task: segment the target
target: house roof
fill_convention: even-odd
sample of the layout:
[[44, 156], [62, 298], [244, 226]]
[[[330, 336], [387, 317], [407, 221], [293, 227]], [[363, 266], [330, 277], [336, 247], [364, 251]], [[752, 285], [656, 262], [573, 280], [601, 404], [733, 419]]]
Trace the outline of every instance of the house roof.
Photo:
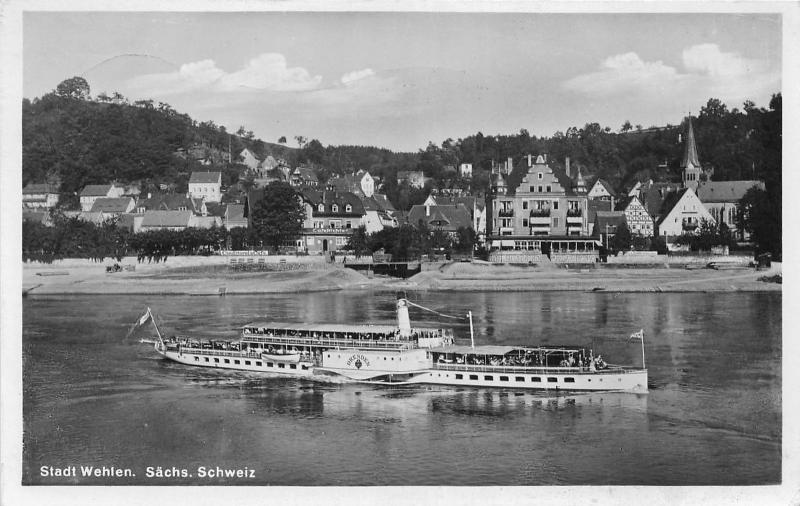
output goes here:
[[376, 200], [381, 207], [386, 211], [395, 211], [394, 206], [385, 194], [381, 194], [375, 193], [372, 198]]
[[23, 195], [37, 194], [58, 193], [57, 187], [46, 183], [39, 184], [33, 183], [29, 183], [24, 187], [22, 191]]
[[144, 214], [141, 226], [143, 227], [187, 227], [192, 216], [192, 211], [146, 211]]
[[[314, 215], [327, 214], [354, 216], [363, 216], [365, 213], [365, 208], [360, 198], [355, 194], [351, 192], [340, 192], [329, 190], [322, 191], [309, 188], [304, 188], [301, 193], [303, 200], [312, 206]], [[323, 212], [318, 211], [320, 203], [325, 207]], [[351, 211], [346, 213], [346, 207], [349, 203], [351, 207]], [[337, 212], [332, 211], [335, 204], [338, 208]]]
[[750, 188], [756, 187], [763, 190], [764, 186], [763, 181], [753, 180], [742, 180], [738, 181], [709, 181], [700, 183], [697, 189], [697, 197], [704, 203], [727, 202], [738, 202]]
[[588, 222], [595, 222], [597, 212], [602, 211], [611, 211], [611, 202], [607, 200], [588, 200], [587, 204], [588, 208], [587, 217]]
[[643, 185], [640, 189], [640, 200], [646, 209], [649, 215], [653, 217], [657, 217], [664, 213], [664, 202], [672, 195], [678, 193], [681, 189], [680, 183], [651, 183], [653, 184]]
[[468, 210], [461, 204], [457, 205], [438, 205], [434, 206], [414, 205], [409, 212], [407, 218], [408, 223], [416, 227], [420, 220], [424, 221], [432, 228], [439, 228], [445, 231], [455, 231], [462, 227], [469, 228], [472, 224], [472, 219]]
[[596, 185], [601, 185], [611, 196], [615, 196], [617, 194], [616, 193], [611, 186], [607, 181], [601, 178], [600, 178], [596, 180], [592, 186], [593, 187]]
[[92, 204], [91, 212], [120, 213], [128, 212], [130, 208], [132, 201], [130, 197], [111, 198], [103, 197], [98, 199]]
[[113, 185], [109, 184], [105, 184], [103, 185], [86, 185], [81, 192], [79, 196], [96, 196], [103, 197], [107, 196]]
[[678, 203], [688, 190], [689, 189], [683, 189], [676, 192], [671, 192], [663, 199], [661, 210], [660, 210], [658, 223], [660, 225]]
[[615, 228], [626, 222], [626, 217], [624, 211], [597, 211], [594, 231], [596, 235], [603, 233], [606, 226]]
[[[147, 211], [155, 210], [170, 211], [176, 211], [183, 207], [183, 208], [199, 213], [202, 209], [202, 199], [194, 199], [189, 197], [184, 194], [157, 194], [147, 199], [140, 199], [137, 207], [143, 208]], [[205, 205], [208, 209], [208, 204]]]
[[432, 196], [437, 206], [444, 205], [456, 205], [461, 204], [472, 213], [473, 208], [480, 210], [484, 207], [485, 203], [480, 199], [478, 199], [474, 196], [454, 196], [441, 195], [437, 196]]
[[202, 172], [192, 172], [189, 182], [191, 184], [206, 184], [221, 183], [221, 172], [217, 171], [210, 171], [206, 172], [204, 171]]
[[22, 210], [22, 221], [32, 221], [44, 224], [46, 224], [50, 221], [49, 218], [49, 213], [45, 211]]
[[212, 202], [206, 202], [206, 208], [207, 214], [211, 216], [222, 217], [226, 214], [226, 205], [224, 204]]
[[244, 214], [244, 205], [240, 204], [228, 204], [226, 208], [225, 215], [225, 221], [245, 221]]
[[293, 172], [293, 176], [298, 177], [305, 181], [319, 181], [315, 173], [312, 168], [308, 167], [297, 167]]

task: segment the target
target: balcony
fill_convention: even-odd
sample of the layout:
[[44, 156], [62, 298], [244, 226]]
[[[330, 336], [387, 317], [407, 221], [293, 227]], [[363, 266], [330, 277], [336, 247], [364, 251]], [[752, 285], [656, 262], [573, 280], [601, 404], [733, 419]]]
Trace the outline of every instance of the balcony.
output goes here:
[[537, 210], [535, 209], [530, 211], [530, 218], [548, 218], [549, 220], [550, 214], [550, 209], [541, 209]]
[[683, 220], [682, 223], [682, 228], [684, 231], [691, 232], [695, 231], [699, 226], [699, 224], [697, 221], [689, 220]]
[[514, 216], [514, 212], [513, 208], [502, 208], [498, 210], [498, 216], [501, 217], [512, 217]]
[[583, 213], [582, 209], [578, 208], [579, 209], [568, 209], [567, 212], [567, 216], [568, 218], [573, 217], [582, 217]]

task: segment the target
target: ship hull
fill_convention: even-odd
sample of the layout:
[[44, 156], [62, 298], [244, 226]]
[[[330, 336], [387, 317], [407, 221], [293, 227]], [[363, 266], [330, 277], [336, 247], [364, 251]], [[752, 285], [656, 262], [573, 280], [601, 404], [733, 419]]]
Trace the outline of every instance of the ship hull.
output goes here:
[[216, 354], [211, 350], [205, 350], [198, 352], [191, 350], [186, 351], [168, 350], [155, 349], [166, 359], [186, 365], [209, 368], [252, 372], [282, 374], [305, 377], [314, 375], [314, 368], [311, 363], [301, 362], [288, 363], [264, 359], [258, 354], [249, 354], [245, 353], [239, 354], [228, 353], [222, 354]]

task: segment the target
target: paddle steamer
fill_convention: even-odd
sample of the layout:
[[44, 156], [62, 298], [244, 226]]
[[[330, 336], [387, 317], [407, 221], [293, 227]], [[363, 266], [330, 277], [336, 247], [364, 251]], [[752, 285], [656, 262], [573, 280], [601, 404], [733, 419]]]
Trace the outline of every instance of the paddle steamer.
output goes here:
[[[183, 364], [195, 366], [311, 377], [323, 375], [354, 381], [384, 384], [427, 384], [555, 390], [611, 390], [641, 392], [647, 391], [647, 370], [644, 364], [644, 346], [642, 341], [642, 367], [635, 367], [607, 364], [590, 350], [579, 346], [475, 346], [470, 311], [469, 315], [471, 345], [456, 345], [452, 329], [410, 326], [409, 305], [426, 309], [400, 296], [397, 300], [397, 325], [302, 324], [274, 322], [253, 322], [241, 327], [241, 338], [234, 342], [205, 340], [181, 336], [163, 337], [149, 308], [138, 323], [152, 321], [158, 336], [154, 341], [155, 350], [167, 359]], [[630, 337], [644, 340], [641, 331]]]

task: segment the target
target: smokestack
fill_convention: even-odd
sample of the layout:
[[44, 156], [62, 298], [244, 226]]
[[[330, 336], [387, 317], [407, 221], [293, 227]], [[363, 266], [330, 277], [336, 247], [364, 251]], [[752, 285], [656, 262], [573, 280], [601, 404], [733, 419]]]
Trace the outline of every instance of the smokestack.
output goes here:
[[567, 177], [571, 177], [570, 162], [570, 157], [566, 157], [565, 162], [565, 167], [566, 175]]
[[532, 155], [529, 153], [527, 156], [527, 163], [529, 169], [532, 165]]
[[507, 174], [511, 174], [513, 170], [513, 161], [512, 157], [508, 157], [507, 162], [507, 164], [506, 168]]

